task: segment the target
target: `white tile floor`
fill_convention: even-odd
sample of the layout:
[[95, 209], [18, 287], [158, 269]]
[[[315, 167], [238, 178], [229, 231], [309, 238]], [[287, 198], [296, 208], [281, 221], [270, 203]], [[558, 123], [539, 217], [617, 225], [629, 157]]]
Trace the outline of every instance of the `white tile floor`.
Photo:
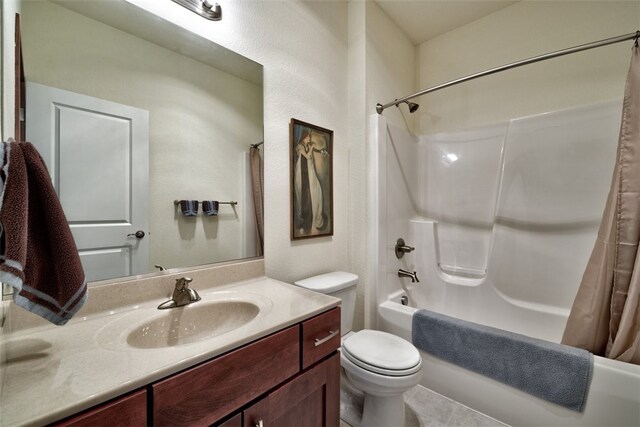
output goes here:
[[[430, 390], [422, 386], [418, 385], [404, 394], [405, 405], [405, 426], [387, 426], [390, 427], [509, 427], [496, 420]], [[358, 424], [362, 409], [362, 399], [346, 391], [341, 390], [341, 422], [340, 427], [350, 427]]]

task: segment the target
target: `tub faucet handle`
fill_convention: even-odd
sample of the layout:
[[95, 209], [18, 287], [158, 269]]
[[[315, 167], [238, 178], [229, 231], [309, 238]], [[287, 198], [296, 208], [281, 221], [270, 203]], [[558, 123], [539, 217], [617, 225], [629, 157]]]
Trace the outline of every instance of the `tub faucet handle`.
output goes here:
[[398, 272], [398, 277], [406, 277], [411, 278], [412, 283], [418, 283], [420, 282], [417, 276], [417, 272], [414, 271], [412, 272], [401, 269], [399, 269]]
[[399, 238], [396, 243], [395, 248], [395, 253], [397, 258], [399, 259], [403, 257], [405, 253], [409, 253], [415, 250], [415, 247], [413, 247], [406, 245], [404, 239], [400, 238]]

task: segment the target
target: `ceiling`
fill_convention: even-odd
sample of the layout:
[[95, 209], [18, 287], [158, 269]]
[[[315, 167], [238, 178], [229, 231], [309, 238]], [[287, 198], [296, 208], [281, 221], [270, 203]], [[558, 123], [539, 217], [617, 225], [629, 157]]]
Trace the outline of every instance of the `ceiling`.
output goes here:
[[385, 12], [405, 33], [416, 45], [461, 26], [474, 21], [515, 3], [517, 1], [495, 0], [377, 0], [377, 2]]

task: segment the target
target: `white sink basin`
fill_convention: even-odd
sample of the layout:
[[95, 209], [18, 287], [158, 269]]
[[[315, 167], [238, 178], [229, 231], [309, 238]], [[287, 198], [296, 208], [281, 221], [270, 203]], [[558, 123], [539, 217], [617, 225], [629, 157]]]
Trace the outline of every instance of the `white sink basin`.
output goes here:
[[271, 311], [273, 304], [269, 298], [252, 292], [232, 292], [218, 292], [201, 295], [203, 299], [186, 306], [161, 310], [156, 309], [157, 301], [153, 308], [138, 308], [125, 315], [121, 315], [97, 331], [96, 339], [101, 346], [117, 350], [175, 348], [184, 345], [202, 343], [209, 340], [219, 343], [233, 339], [234, 330], [243, 335], [248, 333], [253, 323]]
[[241, 301], [226, 301], [222, 300], [206, 303], [198, 302], [187, 306], [170, 309], [162, 315], [142, 324], [129, 333], [126, 340], [129, 345], [136, 348], [156, 348], [176, 346], [204, 340], [230, 332], [244, 325], [256, 317], [260, 311], [259, 307], [251, 302]]

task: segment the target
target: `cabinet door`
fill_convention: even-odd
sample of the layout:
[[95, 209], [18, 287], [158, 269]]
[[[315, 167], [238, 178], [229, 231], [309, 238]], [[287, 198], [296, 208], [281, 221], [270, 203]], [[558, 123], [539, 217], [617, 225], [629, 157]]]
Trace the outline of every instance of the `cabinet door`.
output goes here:
[[335, 427], [339, 426], [339, 399], [340, 361], [338, 353], [334, 353], [331, 357], [309, 369], [270, 393], [264, 398], [244, 411], [243, 427]]

